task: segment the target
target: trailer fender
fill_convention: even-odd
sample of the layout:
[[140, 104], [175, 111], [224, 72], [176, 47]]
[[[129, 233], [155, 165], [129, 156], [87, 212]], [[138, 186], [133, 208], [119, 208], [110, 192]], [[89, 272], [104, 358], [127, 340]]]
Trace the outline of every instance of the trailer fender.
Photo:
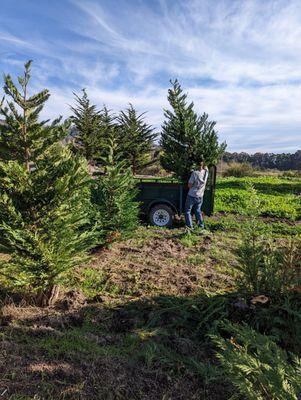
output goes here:
[[155, 206], [160, 204], [164, 204], [168, 206], [173, 210], [175, 214], [179, 214], [179, 213], [175, 206], [169, 201], [163, 198], [159, 198], [154, 200], [148, 205], [147, 213], [149, 214], [150, 210]]

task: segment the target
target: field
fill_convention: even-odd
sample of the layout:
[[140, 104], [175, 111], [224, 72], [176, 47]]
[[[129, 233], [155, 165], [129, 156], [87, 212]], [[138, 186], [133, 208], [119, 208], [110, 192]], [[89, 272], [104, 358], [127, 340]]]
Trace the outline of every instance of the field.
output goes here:
[[250, 199], [251, 194], [248, 191], [248, 185], [253, 185], [259, 195], [261, 203], [261, 215], [270, 217], [285, 218], [293, 221], [301, 218], [301, 178], [295, 178], [262, 177], [232, 178], [219, 178], [217, 182], [217, 193], [215, 207], [215, 212], [239, 213], [243, 213]]
[[15, 400], [65, 399], [142, 400], [186, 400], [191, 399], [226, 400], [232, 398], [242, 399], [225, 370], [221, 369], [211, 337], [219, 331], [219, 321], [243, 322], [260, 328], [262, 333], [273, 334], [286, 350], [301, 354], [301, 320], [299, 310], [299, 296], [273, 301], [269, 299], [269, 308], [263, 303], [245, 303], [236, 286], [239, 262], [238, 248], [241, 244], [242, 230], [249, 218], [248, 213], [251, 194], [246, 185], [252, 183], [258, 192], [261, 216], [257, 222], [258, 229], [270, 240], [280, 246], [286, 246], [290, 239], [301, 236], [301, 179], [260, 178], [220, 178], [217, 183], [216, 200], [216, 215], [206, 219], [208, 231], [205, 235], [196, 234], [186, 235], [181, 221], [172, 229], [160, 229], [142, 225], [130, 239], [111, 244], [108, 248], [94, 251], [90, 262], [70, 274], [66, 282], [66, 289], [55, 307], [39, 308], [20, 302], [16, 294], [3, 294], [4, 301], [1, 315], [0, 398]]

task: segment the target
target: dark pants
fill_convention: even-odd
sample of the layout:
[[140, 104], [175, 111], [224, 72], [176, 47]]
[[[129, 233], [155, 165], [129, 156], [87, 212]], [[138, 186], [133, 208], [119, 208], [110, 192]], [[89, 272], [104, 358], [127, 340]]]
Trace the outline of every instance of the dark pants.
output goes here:
[[204, 222], [201, 210], [201, 208], [203, 201], [203, 197], [193, 197], [189, 195], [188, 195], [186, 199], [185, 208], [185, 218], [186, 226], [191, 229], [193, 228], [192, 217], [191, 213], [194, 211], [198, 224], [199, 227], [204, 228]]

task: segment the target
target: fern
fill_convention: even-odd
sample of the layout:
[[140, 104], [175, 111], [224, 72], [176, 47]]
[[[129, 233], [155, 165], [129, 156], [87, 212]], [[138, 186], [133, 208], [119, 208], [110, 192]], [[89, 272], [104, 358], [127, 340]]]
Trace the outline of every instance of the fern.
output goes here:
[[258, 333], [254, 330], [246, 325], [231, 324], [230, 322], [225, 322], [221, 325], [224, 332], [229, 338], [225, 338], [220, 335], [210, 335], [218, 350], [216, 354], [222, 368], [227, 377], [238, 390], [244, 399], [255, 400], [298, 400], [301, 393], [301, 361], [298, 357], [283, 350], [274, 342], [272, 337], [266, 336]]

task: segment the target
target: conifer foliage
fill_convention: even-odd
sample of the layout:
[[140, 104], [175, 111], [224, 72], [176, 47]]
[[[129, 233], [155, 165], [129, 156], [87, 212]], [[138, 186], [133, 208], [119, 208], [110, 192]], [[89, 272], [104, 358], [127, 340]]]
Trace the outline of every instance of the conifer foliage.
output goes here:
[[76, 132], [74, 140], [75, 149], [88, 160], [89, 163], [94, 163], [97, 156], [100, 145], [100, 139], [99, 139], [101, 120], [101, 116], [95, 105], [91, 104], [90, 100], [85, 89], [82, 89], [83, 93], [81, 97], [74, 93], [76, 105], [71, 107], [73, 113], [71, 120], [76, 128]]
[[[116, 116], [104, 105], [103, 109], [101, 110], [100, 121], [99, 138], [98, 142], [97, 161], [98, 164], [106, 164], [110, 152], [108, 143], [113, 137], [116, 142], [118, 136], [116, 118]], [[121, 151], [120, 146], [118, 146], [119, 151]], [[115, 153], [117, 150], [115, 148]], [[116, 159], [116, 153], [115, 156]]]
[[140, 114], [139, 115], [131, 103], [128, 108], [120, 113], [117, 119], [119, 135], [119, 140], [121, 151], [123, 154], [123, 159], [127, 161], [128, 165], [132, 167], [133, 174], [135, 174], [142, 170], [145, 166], [149, 165], [151, 161], [151, 153], [153, 149], [154, 140], [157, 135], [154, 131], [153, 127], [147, 124], [144, 120], [144, 113]]
[[225, 143], [219, 144], [217, 132], [215, 130], [215, 122], [209, 120], [208, 114], [204, 113], [200, 116], [194, 111], [194, 103], [187, 104], [187, 94], [184, 93], [179, 82], [176, 80], [171, 82], [173, 87], [168, 91], [168, 100], [172, 110], [165, 110], [164, 114], [166, 119], [163, 124], [160, 144], [162, 148], [161, 163], [164, 168], [185, 180], [187, 179], [191, 171], [200, 160], [204, 160], [208, 166], [215, 165], [224, 151], [226, 147]]
[[103, 240], [107, 242], [110, 242], [121, 237], [128, 237], [134, 231], [138, 224], [138, 204], [135, 200], [137, 193], [133, 176], [131, 170], [121, 158], [121, 154], [119, 148], [118, 143], [112, 134], [108, 139], [107, 152], [107, 156], [102, 161], [105, 171], [104, 175], [102, 175], [96, 180], [94, 190], [94, 201], [97, 211], [97, 218]]
[[21, 88], [16, 87], [9, 75], [4, 76], [4, 90], [8, 100], [1, 103], [0, 112], [5, 118], [5, 124], [0, 127], [0, 252], [8, 254], [8, 260], [0, 262], [0, 273], [16, 286], [21, 286], [36, 294], [37, 301], [41, 304], [50, 302], [57, 286], [69, 269], [82, 262], [85, 257], [85, 251], [94, 244], [94, 230], [88, 232], [83, 229], [87, 223], [86, 212], [90, 207], [89, 200], [89, 190], [90, 179], [88, 174], [86, 161], [79, 156], [74, 156], [69, 149], [61, 144], [61, 140], [68, 135], [68, 125], [61, 122], [60, 118], [51, 123], [47, 121], [39, 121], [39, 115], [50, 93], [46, 90], [34, 95], [28, 96], [31, 61], [25, 64], [24, 76], [18, 78]]

